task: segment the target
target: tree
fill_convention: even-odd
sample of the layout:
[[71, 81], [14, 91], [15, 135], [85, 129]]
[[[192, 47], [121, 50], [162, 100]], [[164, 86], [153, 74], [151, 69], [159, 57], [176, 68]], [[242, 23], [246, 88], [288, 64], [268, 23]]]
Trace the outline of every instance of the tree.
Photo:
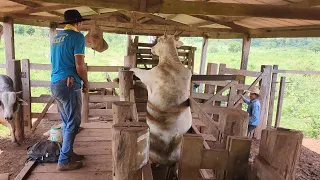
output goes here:
[[314, 42], [309, 45], [309, 49], [315, 52], [315, 53], [320, 52], [320, 43], [318, 42]]
[[25, 28], [24, 27], [20, 25], [20, 27], [19, 25], [16, 29], [15, 27], [15, 33], [22, 35], [24, 35], [25, 32]]
[[27, 34], [32, 35], [34, 35], [35, 31], [35, 29], [31, 27], [29, 27], [28, 31], [27, 29]]
[[241, 44], [238, 42], [230, 42], [228, 45], [228, 51], [234, 53], [242, 51], [241, 50]]

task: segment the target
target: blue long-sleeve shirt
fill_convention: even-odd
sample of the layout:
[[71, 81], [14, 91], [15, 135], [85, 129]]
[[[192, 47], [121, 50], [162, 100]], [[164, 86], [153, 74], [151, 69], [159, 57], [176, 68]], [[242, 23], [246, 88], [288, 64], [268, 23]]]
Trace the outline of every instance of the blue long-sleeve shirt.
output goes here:
[[249, 113], [249, 125], [258, 126], [260, 119], [260, 112], [261, 108], [259, 107], [261, 107], [260, 103], [258, 99], [256, 99], [252, 101], [249, 100], [245, 98], [244, 97], [244, 102], [249, 105], [248, 106], [247, 112]]

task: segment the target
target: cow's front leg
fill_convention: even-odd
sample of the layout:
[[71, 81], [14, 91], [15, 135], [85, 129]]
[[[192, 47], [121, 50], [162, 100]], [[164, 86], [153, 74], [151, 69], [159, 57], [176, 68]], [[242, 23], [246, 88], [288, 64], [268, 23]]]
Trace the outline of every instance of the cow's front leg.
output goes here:
[[16, 146], [19, 146], [20, 145], [17, 141], [15, 137], [15, 129], [14, 122], [12, 121], [8, 122], [4, 125], [10, 129], [11, 142]]
[[148, 87], [148, 83], [151, 78], [150, 70], [145, 70], [137, 68], [131, 68], [130, 71], [133, 71], [135, 76], [137, 76], [142, 82], [143, 83], [147, 85]]

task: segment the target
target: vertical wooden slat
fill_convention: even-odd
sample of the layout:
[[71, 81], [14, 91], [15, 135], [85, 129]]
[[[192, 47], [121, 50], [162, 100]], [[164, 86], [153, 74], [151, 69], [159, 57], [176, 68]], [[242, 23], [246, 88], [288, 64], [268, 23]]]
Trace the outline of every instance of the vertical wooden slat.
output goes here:
[[280, 86], [278, 100], [277, 110], [276, 115], [275, 128], [279, 127], [281, 118], [282, 109], [284, 94], [286, 81], [286, 77], [281, 77]]
[[130, 91], [133, 87], [133, 71], [124, 70], [120, 70], [119, 73], [119, 85], [120, 97], [120, 101], [130, 101]]
[[193, 180], [198, 179], [202, 156], [203, 146], [203, 141], [204, 141], [201, 135], [195, 135], [187, 134], [183, 136], [182, 143], [181, 153], [179, 163], [179, 180]]
[[254, 137], [258, 139], [262, 138], [261, 137], [261, 131], [266, 128], [266, 122], [268, 110], [270, 91], [271, 80], [272, 66], [268, 65], [262, 65], [261, 67], [261, 71], [264, 72], [264, 75], [261, 81], [260, 86], [260, 100], [261, 105], [260, 122], [254, 132]]
[[245, 36], [243, 39], [242, 50], [242, 56], [240, 68], [242, 70], [247, 70], [248, 63], [248, 59], [250, 50], [251, 42], [251, 38], [249, 36]]
[[32, 126], [31, 109], [31, 96], [30, 77], [30, 64], [29, 59], [23, 59], [22, 62], [22, 80], [23, 98], [24, 100], [28, 105], [23, 106], [23, 118], [25, 131], [27, 131], [31, 130]]
[[[14, 60], [15, 58], [15, 54], [14, 37], [14, 28], [13, 19], [10, 17], [5, 17], [4, 19], [3, 28], [4, 38], [5, 48], [6, 64], [8, 65], [8, 61]], [[13, 70], [8, 66], [7, 65], [7, 75], [9, 75], [9, 72]]]
[[[208, 38], [207, 37], [203, 37], [202, 49], [201, 54], [200, 70], [200, 74], [203, 75], [205, 74], [206, 63], [207, 59], [206, 60], [207, 56], [208, 40]], [[201, 83], [199, 88], [199, 92], [201, 92], [202, 93], [204, 89], [204, 85]]]
[[[225, 75], [226, 64], [220, 64], [219, 69], [219, 71], [218, 75]], [[221, 90], [225, 87], [222, 86], [217, 86], [217, 88], [216, 92], [222, 91]], [[214, 103], [215, 106], [220, 106], [221, 105], [221, 101], [215, 101], [215, 105]]]
[[[12, 79], [14, 84], [14, 88], [16, 92], [22, 91], [21, 72], [21, 67], [20, 60], [11, 60], [7, 62], [8, 67], [11, 71], [8, 72], [8, 76]], [[22, 113], [22, 108], [18, 108], [20, 109], [16, 112], [16, 115], [14, 119], [13, 118], [14, 130], [15, 130], [14, 133], [15, 138], [18, 142], [22, 142], [24, 139], [24, 125]], [[19, 95], [20, 99], [22, 95]]]
[[[214, 63], [208, 63], [207, 66], [207, 75], [216, 75], [218, 72], [218, 64]], [[216, 87], [212, 85], [206, 85], [205, 88], [205, 93], [212, 94], [214, 94]]]
[[[269, 102], [268, 115], [267, 124], [267, 128], [271, 128], [272, 124], [273, 115], [274, 105], [274, 101], [276, 89], [277, 81], [277, 73], [272, 73], [272, 77], [271, 86]], [[273, 70], [278, 70], [278, 65], [274, 65], [273, 68]]]
[[[87, 87], [87, 91], [83, 93], [82, 94], [82, 112], [81, 116], [82, 120], [82, 123], [87, 123], [89, 118], [89, 90], [90, 88], [91, 87]], [[85, 65], [85, 72], [87, 73], [88, 68], [86, 63]], [[87, 85], [89, 86], [89, 84]]]

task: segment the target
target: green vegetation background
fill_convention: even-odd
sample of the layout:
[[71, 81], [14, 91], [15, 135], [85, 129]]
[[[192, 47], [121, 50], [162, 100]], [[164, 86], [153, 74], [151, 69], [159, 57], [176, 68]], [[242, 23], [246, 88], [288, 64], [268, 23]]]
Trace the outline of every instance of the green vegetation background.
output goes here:
[[[261, 65], [279, 65], [279, 69], [292, 70], [315, 70], [320, 71], [320, 38], [305, 38], [289, 39], [279, 38], [277, 39], [253, 39], [249, 59], [248, 70], [256, 71], [260, 71]], [[281, 123], [280, 127], [302, 130], [305, 136], [310, 137], [319, 137], [320, 121], [320, 108], [318, 104], [320, 101], [320, 75], [285, 75], [287, 78]], [[16, 59], [30, 59], [31, 63], [50, 63], [49, 50], [49, 40], [48, 29], [28, 26], [15, 25], [15, 41]], [[125, 55], [127, 38], [126, 35], [122, 35], [105, 33], [104, 38], [108, 43], [110, 48], [101, 54], [90, 49], [86, 48], [86, 62], [90, 65], [123, 65], [123, 56]], [[242, 40], [218, 40], [210, 39], [208, 48], [207, 61], [214, 63], [224, 63], [231, 68], [239, 68], [241, 57], [241, 44]], [[195, 66], [195, 71], [199, 72], [200, 57], [201, 55], [202, 38], [180, 38], [185, 45], [197, 47]], [[50, 73], [47, 71], [32, 71], [31, 76], [32, 80], [50, 80]], [[105, 73], [89, 73], [89, 81], [105, 81]], [[32, 96], [37, 96], [50, 93], [49, 88], [32, 88]], [[4, 41], [0, 41], [0, 64], [5, 63]], [[35, 104], [31, 107], [35, 111], [40, 111], [45, 106], [42, 104]], [[0, 137], [8, 134], [8, 130], [0, 125]], [[140, 41], [144, 42], [148, 42], [148, 37], [140, 37]], [[115, 77], [116, 73], [111, 73], [111, 77]], [[278, 81], [285, 74], [280, 74]], [[4, 70], [0, 70], [1, 74], [6, 72]]]

